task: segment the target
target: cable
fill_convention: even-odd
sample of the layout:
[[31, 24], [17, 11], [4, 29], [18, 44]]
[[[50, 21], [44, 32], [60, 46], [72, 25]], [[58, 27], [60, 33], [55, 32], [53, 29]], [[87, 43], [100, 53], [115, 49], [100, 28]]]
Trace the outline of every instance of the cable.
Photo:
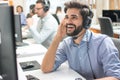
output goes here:
[[90, 58], [89, 51], [89, 44], [88, 39], [88, 35], [86, 35], [87, 47], [87, 52], [90, 65], [91, 70], [93, 75], [93, 78], [96, 79], [96, 77], [93, 70]]

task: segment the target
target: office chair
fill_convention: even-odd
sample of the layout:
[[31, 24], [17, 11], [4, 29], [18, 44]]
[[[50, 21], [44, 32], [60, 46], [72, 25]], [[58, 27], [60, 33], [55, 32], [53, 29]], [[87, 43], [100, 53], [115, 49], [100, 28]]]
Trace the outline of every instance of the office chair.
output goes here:
[[118, 22], [119, 19], [118, 14], [114, 12], [113, 15], [115, 15], [116, 22]]
[[57, 21], [59, 25], [60, 23], [60, 22], [57, 15], [56, 14], [52, 14], [52, 15]]
[[111, 38], [113, 42], [117, 48], [119, 52], [119, 60], [120, 58], [120, 39], [116, 38]]
[[100, 26], [102, 35], [103, 34], [105, 34], [111, 37], [113, 37], [114, 32], [113, 34], [113, 28], [111, 19], [108, 17], [99, 17], [98, 19]]

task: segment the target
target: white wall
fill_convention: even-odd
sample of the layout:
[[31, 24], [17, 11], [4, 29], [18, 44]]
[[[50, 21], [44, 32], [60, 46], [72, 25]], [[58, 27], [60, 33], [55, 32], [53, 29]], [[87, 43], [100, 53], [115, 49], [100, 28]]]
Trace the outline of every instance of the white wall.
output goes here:
[[[14, 9], [16, 14], [16, 6], [19, 5], [23, 6], [24, 11], [25, 15], [29, 12], [29, 7], [31, 4], [35, 4], [37, 0], [13, 0], [14, 2]], [[64, 3], [68, 1], [71, 1], [69, 0], [49, 0], [51, 4], [50, 8], [50, 12], [53, 13], [55, 13], [56, 9], [57, 6], [61, 6], [63, 8], [64, 7]]]

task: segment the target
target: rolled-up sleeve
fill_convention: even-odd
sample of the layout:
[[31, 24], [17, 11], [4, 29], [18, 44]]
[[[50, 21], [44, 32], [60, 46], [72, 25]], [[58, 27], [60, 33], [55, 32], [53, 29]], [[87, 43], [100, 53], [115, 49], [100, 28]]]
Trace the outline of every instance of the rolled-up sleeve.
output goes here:
[[67, 58], [65, 54], [65, 46], [63, 42], [61, 42], [56, 53], [55, 63], [54, 66], [53, 71], [55, 71], [62, 63], [66, 61]]

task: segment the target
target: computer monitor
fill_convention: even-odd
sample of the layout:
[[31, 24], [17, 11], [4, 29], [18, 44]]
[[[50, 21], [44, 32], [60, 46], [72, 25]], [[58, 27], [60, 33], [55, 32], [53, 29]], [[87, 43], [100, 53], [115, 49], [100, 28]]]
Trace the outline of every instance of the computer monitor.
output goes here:
[[22, 42], [22, 35], [21, 26], [22, 28], [20, 16], [19, 14], [15, 14], [14, 16], [15, 22], [15, 32], [16, 42]]
[[22, 27], [21, 22], [21, 18], [19, 14], [15, 14], [14, 16], [15, 22], [15, 32], [16, 42], [17, 47], [18, 46], [29, 45], [27, 43], [23, 43], [22, 36], [22, 28], [21, 30]]
[[104, 17], [108, 17], [111, 18], [112, 22], [120, 22], [120, 10], [103, 10], [102, 12], [102, 16]]
[[1, 35], [0, 40], [1, 38], [0, 42], [1, 40], [0, 49], [0, 78], [2, 75], [3, 80], [18, 80], [17, 65], [16, 54], [15, 41], [15, 37], [14, 33], [15, 35], [14, 26], [14, 18], [13, 7], [11, 6], [0, 6], [0, 31]]

